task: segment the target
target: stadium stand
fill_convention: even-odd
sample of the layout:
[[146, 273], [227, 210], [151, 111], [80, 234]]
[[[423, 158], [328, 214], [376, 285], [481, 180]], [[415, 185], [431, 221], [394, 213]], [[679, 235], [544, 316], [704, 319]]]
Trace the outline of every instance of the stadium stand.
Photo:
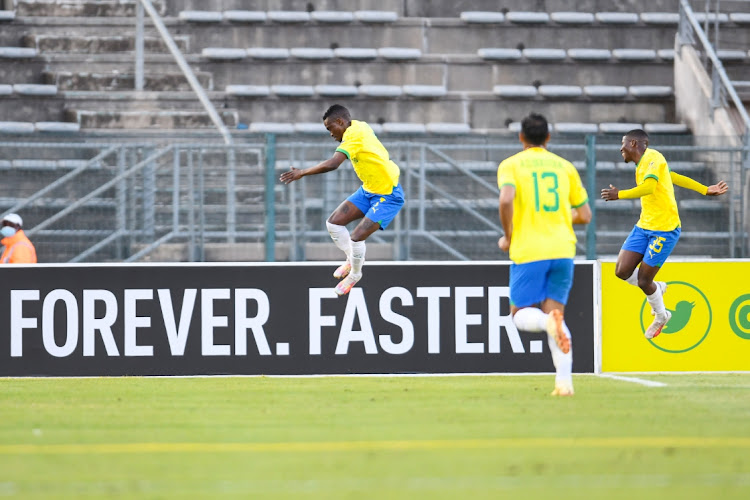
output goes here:
[[[615, 137], [629, 127], [641, 126], [651, 133], [677, 136], [676, 141], [690, 142], [690, 131], [676, 116], [673, 66], [677, 12], [677, 0], [632, 1], [506, 0], [500, 10], [496, 1], [434, 2], [423, 0], [322, 0], [313, 3], [294, 0], [163, 0], [154, 2], [179, 47], [226, 124], [249, 134], [279, 134], [287, 138], [326, 136], [319, 114], [332, 102], [344, 101], [381, 133], [395, 141], [414, 138], [490, 143], [495, 133], [511, 140], [520, 119], [533, 108], [549, 117], [554, 133], [575, 138], [589, 133]], [[121, 132], [154, 132], [166, 129], [211, 131], [214, 127], [151, 23], [145, 29], [145, 90], [134, 91], [135, 0], [18, 0], [15, 11], [0, 11], [0, 108], [3, 118], [0, 133], [24, 136]], [[726, 45], [718, 52], [735, 82], [749, 82], [748, 61], [750, 14], [728, 11], [718, 17]], [[493, 193], [468, 194], [464, 200], [491, 221], [497, 222], [496, 200]], [[631, 225], [635, 209], [605, 207], [602, 227]], [[445, 231], [461, 229], [461, 212], [443, 205], [437, 198], [429, 201], [446, 220]], [[632, 170], [602, 160], [596, 169], [626, 185]], [[491, 185], [499, 153], [471, 167]], [[429, 167], [443, 174], [435, 186], [447, 188], [461, 182], [433, 157]], [[686, 199], [685, 210], [700, 220], [700, 199]], [[38, 168], [59, 172], [75, 168], [41, 161]], [[720, 202], [711, 207], [709, 221], [727, 207]], [[706, 165], [695, 171], [707, 180], [713, 175]], [[700, 244], [700, 252], [713, 253], [707, 244]], [[330, 208], [323, 201], [319, 202], [321, 214]], [[282, 201], [288, 191], [278, 190]]]

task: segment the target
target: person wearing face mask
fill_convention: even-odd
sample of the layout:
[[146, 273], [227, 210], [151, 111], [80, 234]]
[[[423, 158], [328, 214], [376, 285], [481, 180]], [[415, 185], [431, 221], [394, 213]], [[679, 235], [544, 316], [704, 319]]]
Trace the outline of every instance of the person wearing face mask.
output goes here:
[[4, 246], [2, 254], [0, 257], [0, 263], [5, 264], [22, 264], [37, 263], [37, 258], [35, 248], [22, 229], [23, 223], [22, 218], [17, 214], [14, 213], [4, 216], [1, 223], [0, 232], [2, 236], [0, 243]]

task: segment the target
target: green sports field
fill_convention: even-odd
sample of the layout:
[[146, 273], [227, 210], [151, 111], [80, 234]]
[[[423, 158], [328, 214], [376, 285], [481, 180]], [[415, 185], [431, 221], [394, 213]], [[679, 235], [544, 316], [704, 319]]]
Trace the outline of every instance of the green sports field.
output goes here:
[[714, 375], [639, 375], [638, 379], [666, 383], [661, 387], [584, 375], [575, 377], [576, 397], [550, 398], [553, 376], [258, 378], [160, 378], [0, 379], [0, 498], [366, 498], [381, 499], [448, 498], [581, 499], [750, 498], [750, 374], [718, 374]]

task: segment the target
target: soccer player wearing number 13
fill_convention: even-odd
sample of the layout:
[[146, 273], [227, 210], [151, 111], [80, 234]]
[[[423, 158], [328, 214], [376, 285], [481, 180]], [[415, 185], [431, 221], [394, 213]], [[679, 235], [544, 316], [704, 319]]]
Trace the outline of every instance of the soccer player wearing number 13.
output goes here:
[[727, 183], [721, 180], [717, 185], [706, 186], [690, 178], [671, 171], [663, 155], [656, 150], [648, 148], [649, 138], [646, 132], [640, 129], [628, 131], [622, 139], [621, 154], [626, 163], [632, 162], [636, 163], [635, 177], [637, 186], [631, 189], [621, 190], [612, 185], [601, 190], [601, 198], [606, 201], [641, 198], [641, 216], [624, 243], [617, 258], [615, 273], [617, 277], [632, 285], [638, 286], [646, 295], [655, 318], [644, 334], [649, 340], [657, 336], [670, 319], [672, 313], [664, 307], [663, 296], [667, 287], [666, 282], [654, 281], [655, 276], [674, 248], [680, 236], [681, 225], [674, 193], [674, 185], [693, 190], [707, 196], [717, 196], [726, 193], [728, 189]]
[[519, 138], [524, 150], [503, 161], [498, 167], [499, 214], [505, 235], [497, 241], [501, 251], [508, 251], [513, 262], [510, 269], [510, 298], [513, 321], [519, 330], [538, 332], [546, 331], [556, 373], [555, 387], [552, 396], [573, 396], [572, 371], [572, 341], [570, 331], [564, 320], [564, 309], [573, 281], [576, 238], [572, 225], [590, 223], [591, 214], [586, 191], [574, 166], [565, 159], [547, 151], [546, 145], [550, 138], [547, 120], [542, 115], [531, 114], [523, 120]]

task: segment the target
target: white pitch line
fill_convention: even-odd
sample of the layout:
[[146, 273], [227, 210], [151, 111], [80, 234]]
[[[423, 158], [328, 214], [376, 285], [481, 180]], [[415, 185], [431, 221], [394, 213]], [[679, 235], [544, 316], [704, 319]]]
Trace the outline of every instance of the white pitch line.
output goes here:
[[602, 373], [597, 376], [623, 381], [635, 383], [650, 387], [665, 387], [668, 385], [666, 383], [651, 381], [635, 377], [628, 377], [616, 375], [606, 373]]

